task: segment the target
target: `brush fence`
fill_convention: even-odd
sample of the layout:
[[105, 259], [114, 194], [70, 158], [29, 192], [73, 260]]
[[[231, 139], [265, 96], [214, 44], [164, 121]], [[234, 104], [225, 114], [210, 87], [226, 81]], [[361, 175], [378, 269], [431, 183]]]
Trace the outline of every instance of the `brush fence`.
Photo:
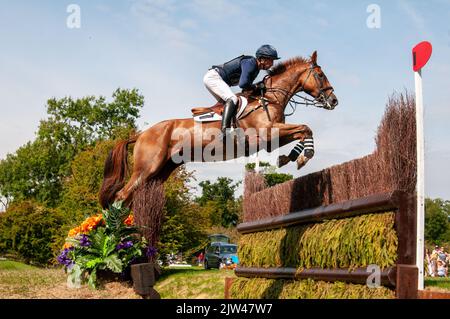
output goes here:
[[[294, 212], [284, 215], [245, 222], [238, 225], [237, 229], [243, 236], [260, 232], [287, 229], [300, 226], [309, 226], [331, 220], [338, 220], [352, 218], [359, 216], [372, 216], [389, 212], [394, 213], [394, 229], [398, 240], [396, 256], [394, 264], [388, 267], [381, 268], [380, 285], [393, 291], [392, 296], [399, 298], [417, 298], [417, 281], [418, 271], [415, 260], [416, 248], [416, 199], [414, 195], [399, 191], [392, 192], [375, 194], [370, 196]], [[329, 284], [346, 283], [360, 285], [360, 289], [364, 289], [372, 272], [367, 266], [361, 267], [337, 268], [302, 267], [298, 268], [290, 267], [254, 267], [247, 262], [245, 267], [237, 267], [235, 273], [238, 278], [248, 278], [250, 282], [259, 278], [281, 280], [285, 283], [293, 283], [308, 279]], [[233, 282], [240, 281], [227, 278], [225, 288], [225, 298], [240, 298], [231, 293]], [[274, 297], [269, 295], [268, 299]]]

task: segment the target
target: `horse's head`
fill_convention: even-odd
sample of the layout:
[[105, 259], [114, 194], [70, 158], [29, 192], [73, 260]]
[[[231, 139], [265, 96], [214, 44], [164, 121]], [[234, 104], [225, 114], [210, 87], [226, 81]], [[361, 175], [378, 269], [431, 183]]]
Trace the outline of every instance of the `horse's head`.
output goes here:
[[303, 91], [308, 94], [315, 98], [316, 101], [323, 107], [330, 110], [334, 109], [338, 104], [338, 100], [335, 94], [332, 86], [328, 80], [322, 69], [317, 63], [317, 51], [314, 51], [312, 55], [310, 60], [309, 67], [303, 73], [301, 86], [299, 87], [299, 91]]

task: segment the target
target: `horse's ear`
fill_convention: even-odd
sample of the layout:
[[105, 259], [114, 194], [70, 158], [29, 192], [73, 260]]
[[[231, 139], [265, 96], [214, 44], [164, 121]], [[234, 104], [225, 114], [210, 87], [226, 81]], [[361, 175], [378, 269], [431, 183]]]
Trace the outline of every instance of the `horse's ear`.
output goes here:
[[318, 64], [317, 63], [317, 51], [314, 51], [312, 55], [311, 56], [311, 60], [314, 65]]

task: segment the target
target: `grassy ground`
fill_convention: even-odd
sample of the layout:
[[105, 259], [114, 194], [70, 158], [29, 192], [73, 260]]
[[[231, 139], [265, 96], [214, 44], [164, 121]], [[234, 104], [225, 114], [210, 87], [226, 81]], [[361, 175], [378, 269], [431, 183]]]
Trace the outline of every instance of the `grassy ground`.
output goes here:
[[448, 292], [450, 291], [450, 277], [445, 278], [439, 277], [426, 277], [425, 280], [425, 288], [431, 290], [439, 291]]
[[[135, 294], [131, 284], [124, 282], [120, 283], [116, 282], [106, 283], [102, 289], [92, 290], [85, 286], [79, 289], [69, 289], [66, 285], [66, 275], [61, 268], [39, 268], [12, 261], [0, 261], [0, 299], [51, 299], [55, 298], [74, 299], [140, 299], [139, 295]], [[234, 277], [233, 271], [227, 270], [204, 270], [200, 267], [191, 267], [189, 268], [166, 268], [154, 288], [160, 293], [162, 298], [224, 298], [224, 277]]]
[[[103, 288], [98, 290], [92, 290], [85, 286], [79, 289], [68, 289], [66, 285], [66, 275], [61, 268], [39, 268], [12, 261], [0, 261], [0, 299], [39, 299], [43, 298], [48, 299], [58, 298], [73, 299], [141, 299], [134, 292], [130, 283], [122, 283], [114, 282], [105, 284]], [[187, 268], [165, 268], [164, 272], [157, 282], [155, 288], [163, 298], [171, 299], [220, 298], [224, 298], [224, 283], [225, 277], [235, 277], [234, 272], [230, 270], [204, 270], [200, 267], [191, 267]], [[450, 292], [450, 278], [434, 278], [426, 277], [424, 286], [429, 290]]]
[[235, 277], [233, 270], [221, 270], [215, 269], [205, 270], [201, 267], [191, 267], [187, 268], [166, 269], [163, 275], [158, 281], [155, 288], [160, 294], [162, 298], [166, 298], [171, 299], [175, 298], [182, 299], [196, 299], [201, 298], [205, 299], [214, 298], [224, 298], [224, 293], [225, 277]]

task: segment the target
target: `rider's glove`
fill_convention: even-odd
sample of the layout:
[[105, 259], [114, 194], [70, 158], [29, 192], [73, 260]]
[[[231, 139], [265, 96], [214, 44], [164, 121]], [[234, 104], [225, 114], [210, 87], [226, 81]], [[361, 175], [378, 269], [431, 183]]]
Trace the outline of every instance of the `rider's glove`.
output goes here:
[[266, 91], [266, 87], [263, 81], [257, 83], [252, 85], [252, 90], [257, 94], [261, 94], [261, 90], [264, 94]]

